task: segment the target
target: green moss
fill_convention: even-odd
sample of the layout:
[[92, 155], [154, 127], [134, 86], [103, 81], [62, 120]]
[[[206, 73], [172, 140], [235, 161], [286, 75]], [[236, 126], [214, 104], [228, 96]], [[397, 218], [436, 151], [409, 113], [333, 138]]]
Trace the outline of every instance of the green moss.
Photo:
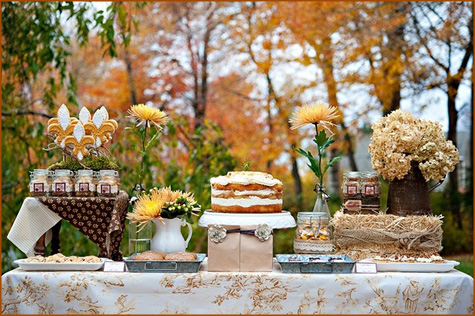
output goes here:
[[[82, 164], [88, 168], [96, 171], [101, 170], [117, 170], [119, 169], [116, 159], [105, 156], [101, 156], [95, 157], [91, 156], [87, 156], [83, 159]], [[66, 169], [76, 171], [80, 169], [84, 169], [84, 167], [79, 164], [75, 159], [67, 158], [64, 160], [56, 163], [49, 166], [48, 169], [53, 171], [59, 169]]]

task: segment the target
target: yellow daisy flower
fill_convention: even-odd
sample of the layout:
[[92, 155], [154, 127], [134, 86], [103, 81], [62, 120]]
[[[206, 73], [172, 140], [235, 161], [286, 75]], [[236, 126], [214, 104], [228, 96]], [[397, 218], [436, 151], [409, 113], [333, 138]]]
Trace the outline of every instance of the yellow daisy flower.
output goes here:
[[166, 113], [158, 109], [142, 104], [134, 105], [128, 110], [130, 117], [137, 118], [140, 122], [137, 126], [144, 124], [148, 127], [150, 127], [150, 123], [152, 123], [158, 128], [166, 123], [168, 119]]
[[312, 124], [319, 125], [325, 130], [332, 134], [331, 127], [336, 126], [332, 121], [333, 121], [339, 117], [338, 111], [336, 107], [328, 106], [324, 104], [320, 103], [309, 105], [305, 105], [298, 108], [298, 110], [293, 113], [291, 118], [289, 121], [292, 130], [299, 128], [308, 124]]

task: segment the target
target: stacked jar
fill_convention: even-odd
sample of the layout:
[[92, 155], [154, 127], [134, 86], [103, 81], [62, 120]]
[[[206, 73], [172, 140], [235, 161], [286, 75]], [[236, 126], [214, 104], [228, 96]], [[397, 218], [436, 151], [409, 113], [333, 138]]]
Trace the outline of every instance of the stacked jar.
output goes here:
[[377, 172], [372, 171], [368, 172], [352, 172], [344, 173], [342, 188], [344, 201], [343, 204], [343, 212], [349, 214], [377, 214], [380, 210], [380, 202], [381, 186]]
[[362, 204], [361, 209], [361, 213], [376, 214], [380, 212], [380, 204], [381, 184], [377, 172], [372, 171], [370, 172], [365, 172], [362, 177], [361, 182], [361, 202]]
[[49, 176], [50, 172], [46, 169], [34, 169], [34, 171], [30, 173], [30, 179], [29, 188], [31, 196], [46, 196], [50, 194], [52, 189], [51, 180]]
[[97, 187], [97, 192], [99, 196], [109, 197], [116, 196], [119, 191], [119, 175], [117, 171], [113, 170], [100, 170], [99, 175], [99, 179]]
[[352, 171], [353, 172], [348, 172], [344, 173], [343, 178], [342, 188], [343, 194], [343, 199], [344, 213], [352, 214], [361, 212], [361, 187], [360, 189], [361, 176], [360, 172], [356, 172]]

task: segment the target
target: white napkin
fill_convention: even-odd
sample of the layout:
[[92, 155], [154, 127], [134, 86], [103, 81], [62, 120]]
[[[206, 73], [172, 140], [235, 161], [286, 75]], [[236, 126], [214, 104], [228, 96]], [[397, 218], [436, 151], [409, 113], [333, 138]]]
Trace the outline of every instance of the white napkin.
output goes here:
[[55, 224], [61, 220], [61, 217], [52, 211], [47, 207], [36, 199], [32, 197], [28, 197], [24, 201], [20, 210], [8, 234], [7, 238], [16, 246], [29, 257], [34, 255], [34, 248], [39, 238], [46, 232], [45, 245], [46, 245], [51, 241], [52, 235], [50, 230]]

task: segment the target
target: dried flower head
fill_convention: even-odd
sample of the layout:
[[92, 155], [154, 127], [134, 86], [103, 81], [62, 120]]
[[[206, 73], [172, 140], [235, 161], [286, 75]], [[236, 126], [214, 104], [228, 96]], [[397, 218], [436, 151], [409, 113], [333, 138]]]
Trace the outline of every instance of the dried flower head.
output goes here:
[[373, 168], [388, 180], [401, 179], [407, 174], [411, 167], [411, 161], [416, 161], [426, 181], [443, 179], [447, 173], [452, 172], [459, 160], [459, 154], [452, 142], [446, 140], [440, 123], [436, 122], [418, 119], [414, 118], [410, 113], [398, 110], [385, 117], [381, 118], [372, 125], [373, 134], [369, 149]]
[[152, 123], [158, 128], [163, 125], [167, 122], [167, 117], [166, 113], [158, 109], [142, 104], [134, 105], [128, 110], [130, 117], [137, 118], [140, 122], [137, 126], [143, 124], [150, 128], [150, 123]]
[[331, 134], [331, 127], [336, 126], [333, 121], [339, 117], [336, 107], [328, 106], [324, 104], [320, 103], [315, 104], [300, 106], [297, 111], [293, 113], [291, 119], [288, 121], [291, 125], [291, 129], [295, 129], [299, 128], [308, 124], [314, 124], [319, 125], [325, 130]]

